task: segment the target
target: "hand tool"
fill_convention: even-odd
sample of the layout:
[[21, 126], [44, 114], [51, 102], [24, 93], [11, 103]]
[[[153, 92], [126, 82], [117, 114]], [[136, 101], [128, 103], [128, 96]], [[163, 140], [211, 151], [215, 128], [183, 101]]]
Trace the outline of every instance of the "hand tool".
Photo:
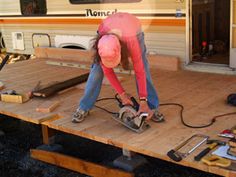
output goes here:
[[235, 171], [236, 169], [236, 163], [228, 159], [223, 158], [216, 155], [208, 155], [210, 156], [206, 156], [201, 159], [202, 162], [210, 166], [218, 166], [226, 169]]
[[[188, 139], [183, 142], [175, 148], [169, 151], [167, 154], [171, 159], [178, 162], [180, 161], [191, 153], [198, 147], [206, 141], [208, 140], [209, 136], [204, 135], [200, 134], [196, 134], [192, 136]], [[191, 149], [188, 152], [184, 153], [180, 152], [179, 150], [183, 147], [189, 143], [195, 138], [199, 137], [204, 139], [201, 141]]]
[[116, 95], [116, 98], [119, 103], [119, 107], [121, 108], [119, 111], [119, 113], [112, 116], [112, 118], [128, 128], [137, 133], [140, 133], [150, 127], [150, 125], [145, 122], [145, 120], [148, 115], [148, 113], [142, 113], [138, 115], [137, 114], [139, 108], [139, 104], [137, 102], [134, 97], [131, 97], [131, 102], [132, 100], [133, 105], [123, 105], [121, 100], [118, 97], [118, 95]]
[[207, 144], [211, 144], [209, 146], [202, 151], [197, 155], [194, 157], [195, 162], [196, 161], [200, 161], [202, 157], [203, 157], [213, 149], [217, 146], [220, 145], [224, 145], [227, 143], [219, 140], [207, 140]]
[[233, 132], [229, 129], [226, 129], [224, 130], [218, 134], [218, 136], [228, 138], [234, 138], [235, 136]]

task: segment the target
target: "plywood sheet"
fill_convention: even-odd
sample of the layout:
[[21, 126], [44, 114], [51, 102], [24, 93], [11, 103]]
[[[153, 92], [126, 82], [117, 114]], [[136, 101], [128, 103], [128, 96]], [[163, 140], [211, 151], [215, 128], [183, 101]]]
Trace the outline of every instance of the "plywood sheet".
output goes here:
[[[212, 138], [218, 138], [216, 135], [224, 129], [229, 128], [236, 123], [235, 115], [228, 116], [217, 120], [215, 124], [210, 127], [201, 129], [192, 129], [184, 126], [180, 120], [179, 107], [173, 106], [161, 106], [160, 110], [166, 116], [166, 121], [162, 123], [155, 123], [150, 121], [151, 129], [148, 130], [141, 134], [136, 134], [114, 121], [109, 114], [96, 108], [94, 108], [84, 122], [77, 124], [71, 123], [71, 115], [74, 110], [70, 109], [65, 113], [61, 113], [62, 118], [51, 122], [46, 122], [49, 127], [104, 143], [131, 150], [143, 154], [170, 161], [166, 153], [191, 136], [195, 134], [202, 134], [210, 136]], [[185, 107], [184, 116], [186, 123], [198, 126], [208, 124], [213, 116], [236, 111], [234, 107], [226, 105], [225, 101], [228, 94], [235, 92], [236, 88], [236, 76], [231, 76], [183, 71], [174, 72], [164, 71], [152, 71], [154, 84], [159, 93], [160, 103], [177, 103], [181, 104]], [[187, 158], [180, 162], [181, 165], [188, 166], [205, 171], [210, 171], [213, 173], [225, 175], [230, 172], [219, 168], [208, 167], [200, 162], [195, 162], [192, 158], [207, 146], [203, 145]], [[123, 84], [126, 90], [136, 97], [136, 90], [133, 76], [126, 76]], [[117, 103], [113, 100], [96, 103], [111, 111], [118, 111]], [[108, 87], [103, 87], [100, 97], [113, 97], [114, 93], [112, 89]]]

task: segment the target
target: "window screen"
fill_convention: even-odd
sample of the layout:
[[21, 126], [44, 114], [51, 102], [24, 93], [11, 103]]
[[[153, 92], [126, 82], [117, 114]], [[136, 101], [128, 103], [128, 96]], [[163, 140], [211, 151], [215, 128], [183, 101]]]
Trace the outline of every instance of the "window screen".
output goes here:
[[90, 4], [105, 3], [130, 3], [139, 2], [143, 0], [71, 0], [69, 1], [73, 4]]
[[35, 15], [45, 15], [46, 13], [46, 0], [20, 0], [21, 6], [21, 11], [23, 15], [30, 15], [28, 16]]

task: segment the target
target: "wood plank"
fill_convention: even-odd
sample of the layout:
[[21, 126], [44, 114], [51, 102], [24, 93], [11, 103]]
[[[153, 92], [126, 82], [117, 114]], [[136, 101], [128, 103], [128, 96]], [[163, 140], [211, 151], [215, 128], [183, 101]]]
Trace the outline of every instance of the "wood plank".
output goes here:
[[[74, 62], [74, 67], [76, 67], [76, 63], [86, 63], [89, 65], [93, 62], [94, 52], [95, 51], [89, 50], [70, 49], [56, 48], [50, 48], [39, 47], [35, 48], [35, 54], [37, 58], [46, 58], [51, 60], [52, 62], [53, 60], [60, 61], [66, 61], [73, 64]], [[180, 60], [179, 58], [175, 56], [159, 55], [150, 55], [146, 56], [148, 57], [149, 64], [151, 68], [161, 69], [165, 70], [176, 71], [180, 70]]]
[[33, 93], [34, 96], [44, 97], [48, 97], [51, 96], [56, 93], [63, 90], [76, 85], [87, 81], [89, 74], [90, 73], [86, 73], [81, 75], [80, 75], [76, 77], [68, 79], [68, 80], [60, 82], [42, 89], [35, 91]]
[[104, 176], [109, 177], [132, 177], [135, 175], [134, 174], [116, 169], [111, 168], [107, 167], [80, 159], [61, 154], [58, 153], [45, 151], [41, 150], [31, 149], [31, 157], [35, 159], [39, 160], [55, 165], [72, 170], [78, 172], [88, 175], [96, 177], [100, 177]]
[[44, 113], [48, 113], [52, 112], [55, 108], [59, 106], [60, 102], [58, 101], [47, 101], [43, 102], [43, 104], [36, 108], [36, 111]]
[[35, 56], [38, 58], [45, 58], [50, 59], [65, 60], [66, 58], [66, 61], [86, 62], [91, 64], [93, 61], [92, 57], [93, 59], [94, 52], [91, 50], [70, 49], [56, 48], [50, 48], [39, 47], [35, 48]]

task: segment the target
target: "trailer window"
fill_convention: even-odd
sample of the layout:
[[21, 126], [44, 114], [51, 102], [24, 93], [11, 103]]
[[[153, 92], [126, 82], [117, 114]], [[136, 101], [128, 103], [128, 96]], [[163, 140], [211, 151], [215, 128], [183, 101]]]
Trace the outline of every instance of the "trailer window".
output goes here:
[[130, 3], [139, 2], [143, 0], [70, 0], [70, 3], [75, 4], [90, 4], [105, 3]]
[[30, 15], [28, 16], [35, 15], [45, 15], [46, 13], [46, 0], [20, 0], [21, 6], [21, 11], [23, 15]]

